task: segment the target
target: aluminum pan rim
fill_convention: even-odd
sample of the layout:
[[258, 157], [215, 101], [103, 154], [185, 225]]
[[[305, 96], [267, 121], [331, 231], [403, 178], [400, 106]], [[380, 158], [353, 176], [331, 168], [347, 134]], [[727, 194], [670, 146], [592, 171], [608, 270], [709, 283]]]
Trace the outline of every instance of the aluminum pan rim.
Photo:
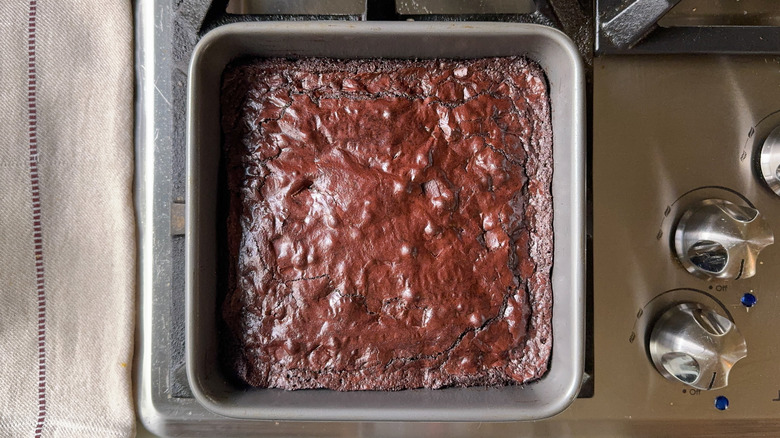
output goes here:
[[[584, 146], [584, 75], [576, 48], [565, 35], [551, 28], [528, 24], [482, 23], [435, 23], [371, 22], [349, 23], [327, 22], [300, 22], [296, 23], [237, 23], [217, 28], [204, 37], [195, 49], [190, 68], [189, 85], [187, 166], [186, 282], [186, 342], [187, 372], [194, 395], [205, 408], [222, 415], [242, 418], [304, 420], [335, 420], [478, 421], [531, 420], [545, 418], [561, 412], [576, 398], [582, 375], [584, 343], [584, 265], [585, 261], [584, 230], [585, 215]], [[203, 361], [209, 354], [203, 351], [203, 337], [209, 329], [197, 323], [202, 319], [199, 306], [203, 298], [198, 287], [205, 271], [209, 272], [213, 267], [204, 267], [198, 251], [201, 235], [200, 187], [201, 119], [199, 69], [209, 58], [209, 54], [222, 40], [237, 36], [283, 40], [285, 35], [318, 38], [369, 35], [393, 36], [414, 35], [424, 38], [485, 38], [489, 39], [541, 37], [558, 50], [569, 68], [568, 72], [549, 72], [544, 61], [522, 50], [504, 54], [525, 54], [538, 61], [548, 71], [551, 87], [555, 163], [553, 182], [555, 245], [553, 276], [553, 292], [556, 303], [553, 309], [553, 327], [555, 339], [550, 372], [538, 382], [521, 387], [510, 387], [509, 391], [517, 391], [516, 406], [508, 406], [504, 409], [442, 408], [434, 403], [422, 409], [412, 406], [357, 409], [292, 409], [273, 406], [251, 405], [215, 395]], [[556, 105], [557, 87], [569, 86], [568, 105], [562, 108]], [[437, 397], [458, 391], [485, 392], [484, 388], [454, 388], [436, 391]], [[554, 391], [540, 391], [544, 397], [534, 397], [537, 389], [555, 386]], [[310, 393], [318, 398], [321, 391], [303, 390], [296, 393]], [[558, 174], [562, 163], [569, 167], [563, 176]], [[555, 371], [566, 367], [564, 376], [553, 375]], [[497, 393], [508, 388], [496, 388], [488, 390]], [[565, 85], [557, 82], [560, 76], [561, 81], [570, 81]], [[344, 395], [332, 395], [337, 399], [344, 399]], [[562, 197], [569, 201], [559, 206]], [[560, 112], [570, 112], [562, 119]], [[560, 246], [568, 246], [564, 254]], [[569, 121], [569, 127], [559, 126]]]

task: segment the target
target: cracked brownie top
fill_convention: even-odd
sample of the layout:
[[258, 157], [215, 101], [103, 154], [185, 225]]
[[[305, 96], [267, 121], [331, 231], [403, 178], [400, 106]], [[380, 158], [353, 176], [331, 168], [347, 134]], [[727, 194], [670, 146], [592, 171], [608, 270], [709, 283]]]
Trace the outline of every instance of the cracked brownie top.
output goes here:
[[523, 58], [492, 58], [475, 60], [241, 60], [228, 67], [223, 76], [221, 107], [229, 206], [227, 229], [229, 255], [228, 289], [222, 312], [234, 349], [225, 357], [238, 376], [251, 385], [291, 389], [382, 390], [519, 383], [538, 378], [546, 371], [551, 347], [552, 175], [552, 138], [547, 84], [541, 68]]

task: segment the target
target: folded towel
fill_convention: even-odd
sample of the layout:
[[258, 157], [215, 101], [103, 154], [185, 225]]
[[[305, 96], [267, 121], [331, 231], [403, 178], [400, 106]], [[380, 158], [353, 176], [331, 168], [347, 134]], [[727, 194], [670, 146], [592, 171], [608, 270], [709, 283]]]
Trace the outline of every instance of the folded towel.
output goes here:
[[58, 1], [10, 0], [0, 3], [0, 104], [2, 115], [0, 142], [0, 437], [96, 437], [133, 436], [135, 427], [131, 378], [133, 343], [135, 268], [135, 232], [132, 197], [133, 159], [133, 74], [131, 1], [65, 0]]

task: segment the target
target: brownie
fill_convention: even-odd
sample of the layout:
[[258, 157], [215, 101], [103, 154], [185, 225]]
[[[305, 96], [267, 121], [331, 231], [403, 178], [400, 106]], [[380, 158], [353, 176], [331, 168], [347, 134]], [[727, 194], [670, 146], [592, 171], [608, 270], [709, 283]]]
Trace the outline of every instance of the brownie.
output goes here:
[[552, 344], [551, 322], [552, 302], [551, 275], [553, 244], [551, 112], [545, 75], [540, 66], [522, 57], [465, 60], [422, 60], [244, 59], [230, 64], [224, 72], [221, 93], [221, 116], [228, 210], [226, 223], [228, 266], [226, 298], [221, 309], [231, 350], [223, 358], [236, 375], [252, 386], [291, 389], [382, 390], [524, 383], [541, 377], [547, 370]]

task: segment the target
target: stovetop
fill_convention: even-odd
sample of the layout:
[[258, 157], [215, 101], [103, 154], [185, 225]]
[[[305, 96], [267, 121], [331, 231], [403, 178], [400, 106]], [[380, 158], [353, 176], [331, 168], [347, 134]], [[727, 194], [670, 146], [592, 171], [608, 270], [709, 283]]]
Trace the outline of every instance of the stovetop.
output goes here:
[[[140, 285], [136, 388], [139, 418], [150, 431], [166, 436], [358, 436], [505, 436], [521, 434], [596, 436], [633, 434], [708, 436], [738, 431], [739, 436], [763, 436], [780, 430], [780, 378], [775, 374], [780, 357], [777, 322], [780, 251], [773, 245], [762, 252], [756, 277], [733, 281], [709, 281], [690, 275], [674, 258], [670, 237], [682, 213], [703, 198], [721, 198], [738, 203], [748, 202], [765, 216], [772, 230], [780, 230], [780, 199], [760, 182], [754, 165], [758, 149], [773, 127], [780, 124], [780, 57], [766, 53], [765, 46], [750, 46], [749, 55], [708, 54], [629, 55], [660, 51], [657, 40], [666, 29], [656, 29], [627, 48], [616, 49], [602, 43], [597, 58], [591, 58], [595, 40], [606, 38], [601, 24], [620, 12], [614, 2], [598, 1], [592, 13], [588, 0], [538, 2], [535, 12], [476, 13], [472, 10], [425, 14], [413, 9], [423, 2], [370, 2], [362, 13], [346, 4], [338, 15], [233, 15], [226, 13], [227, 1], [139, 0], [136, 7], [138, 56], [137, 173], [137, 207], [140, 241]], [[230, 21], [298, 19], [339, 19], [492, 20], [541, 23], [562, 29], [575, 40], [589, 69], [589, 92], [592, 140], [589, 147], [588, 328], [585, 381], [579, 397], [567, 411], [551, 419], [532, 423], [318, 423], [256, 422], [228, 419], [208, 412], [193, 399], [184, 369], [184, 175], [186, 75], [191, 50], [205, 31]], [[725, 310], [747, 340], [748, 356], [734, 367], [729, 386], [721, 390], [700, 390], [664, 379], [648, 360], [647, 341], [649, 328], [667, 305], [688, 300]], [[758, 299], [749, 309], [740, 301], [747, 292]], [[728, 410], [716, 409], [717, 396], [729, 400]], [[727, 31], [753, 39], [733, 26]], [[230, 7], [248, 7], [246, 0]], [[771, 29], [761, 29], [762, 39]], [[672, 43], [670, 52], [681, 51]]]

